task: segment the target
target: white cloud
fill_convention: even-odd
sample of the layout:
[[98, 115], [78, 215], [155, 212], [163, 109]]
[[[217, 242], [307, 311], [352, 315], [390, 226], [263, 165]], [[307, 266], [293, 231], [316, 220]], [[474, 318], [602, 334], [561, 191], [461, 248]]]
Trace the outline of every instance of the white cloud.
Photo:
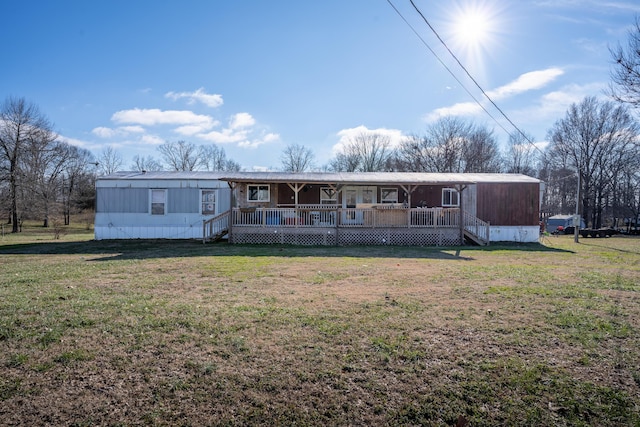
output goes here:
[[89, 149], [91, 148], [91, 144], [84, 141], [72, 138], [66, 137], [62, 135], [58, 135], [59, 140], [68, 144], [82, 148]]
[[101, 138], [109, 138], [113, 137], [116, 133], [117, 132], [113, 129], [105, 127], [95, 127], [91, 132], [97, 136]]
[[[173, 133], [178, 135], [197, 139], [218, 144], [233, 144], [239, 147], [248, 148], [253, 148], [280, 140], [280, 136], [275, 133], [268, 133], [256, 126], [256, 120], [252, 115], [246, 112], [235, 113], [228, 118], [228, 126], [222, 127], [220, 122], [209, 115], [197, 114], [188, 110], [167, 110], [134, 108], [115, 112], [110, 119], [119, 126], [113, 128], [105, 127], [98, 127], [93, 130], [94, 134], [104, 138], [111, 138], [135, 134], [138, 144], [158, 146], [166, 141], [165, 130], [161, 126], [170, 127]], [[186, 97], [186, 94], [169, 93], [165, 96], [176, 98]], [[154, 135], [147, 133], [149, 129], [154, 131]], [[199, 90], [195, 94], [203, 91]]]
[[141, 126], [125, 126], [118, 128], [118, 129], [124, 132], [131, 133], [144, 133], [145, 131], [145, 129]]
[[537, 120], [545, 120], [563, 117], [570, 105], [579, 103], [587, 96], [591, 96], [594, 94], [602, 93], [607, 86], [607, 83], [590, 83], [592, 84], [581, 85], [573, 84], [565, 86], [556, 91], [549, 92], [542, 96], [534, 107], [519, 111], [515, 117], [517, 121], [525, 123]]
[[[541, 89], [553, 81], [558, 77], [564, 74], [562, 68], [552, 67], [547, 69], [528, 72], [523, 74], [511, 82], [487, 92], [487, 94], [493, 101], [502, 100], [533, 90]], [[425, 121], [429, 122], [433, 122], [443, 117], [450, 116], [474, 116], [483, 113], [483, 107], [475, 102], [461, 102], [451, 106], [438, 108], [425, 115]]]
[[344, 129], [338, 132], [339, 142], [332, 147], [332, 153], [334, 155], [342, 151], [345, 144], [349, 142], [352, 138], [362, 135], [376, 134], [386, 136], [388, 137], [391, 145], [391, 147], [398, 147], [403, 141], [407, 139], [407, 136], [403, 134], [401, 130], [384, 128], [369, 129], [365, 126], [361, 125], [354, 128], [350, 128]]
[[145, 129], [140, 126], [125, 126], [121, 127], [115, 128], [102, 127], [98, 127], [94, 128], [91, 132], [95, 135], [101, 138], [109, 139], [110, 138], [126, 136], [133, 133], [136, 134], [144, 133]]
[[430, 113], [425, 116], [425, 121], [429, 122], [433, 122], [443, 117], [450, 116], [470, 116], [479, 114], [483, 111], [481, 106], [474, 102], [464, 102], [455, 104], [449, 107], [444, 107], [436, 109]]
[[147, 109], [140, 109], [136, 108], [128, 110], [122, 110], [113, 114], [111, 120], [117, 123], [126, 123], [150, 126], [167, 124], [170, 125], [196, 125], [213, 126], [214, 120], [209, 116], [196, 114], [190, 111], [182, 110], [173, 110]]
[[230, 123], [230, 129], [236, 129], [249, 127], [255, 125], [255, 119], [248, 113], [238, 113], [232, 116]]
[[263, 139], [265, 143], [280, 141], [280, 135], [275, 133], [268, 133], [261, 139]]
[[535, 143], [533, 145], [539, 149], [539, 150], [544, 152], [550, 143], [550, 141], [546, 141], [533, 142]]
[[235, 131], [231, 129], [224, 129], [221, 131], [213, 131], [205, 133], [198, 134], [197, 136], [202, 139], [215, 143], [224, 144], [241, 142], [247, 138], [249, 132], [247, 130], [239, 131]]
[[207, 131], [212, 127], [218, 124], [218, 122], [215, 122], [210, 125], [203, 126], [197, 125], [189, 125], [181, 126], [175, 129], [174, 128], [174, 132], [186, 136], [191, 136], [201, 134]]
[[[235, 143], [237, 146], [247, 148], [254, 148], [258, 146], [280, 140], [280, 135], [273, 133], [266, 133], [260, 136], [255, 136], [256, 131], [255, 129], [256, 121], [249, 113], [236, 113], [230, 118], [228, 127], [220, 130], [213, 130], [209, 132], [198, 133], [194, 135], [204, 140], [219, 144], [230, 144]], [[184, 129], [190, 131], [193, 129]]]
[[263, 145], [281, 140], [279, 134], [269, 133], [257, 138], [250, 140], [244, 140], [238, 143], [238, 147], [249, 148], [256, 148]]
[[199, 88], [194, 92], [169, 92], [165, 94], [165, 97], [175, 100], [186, 98], [189, 105], [190, 104], [194, 104], [195, 102], [199, 102], [213, 108], [217, 108], [223, 104], [223, 100], [222, 95], [216, 94], [207, 94], [203, 88]]
[[487, 95], [491, 98], [495, 100], [503, 99], [512, 96], [528, 91], [542, 88], [564, 73], [562, 69], [554, 67], [543, 70], [534, 71], [522, 74], [515, 80], [503, 86], [487, 92]]
[[148, 145], [159, 145], [165, 142], [166, 141], [162, 138], [158, 136], [152, 135], [144, 135], [140, 138], [140, 142], [141, 142]]

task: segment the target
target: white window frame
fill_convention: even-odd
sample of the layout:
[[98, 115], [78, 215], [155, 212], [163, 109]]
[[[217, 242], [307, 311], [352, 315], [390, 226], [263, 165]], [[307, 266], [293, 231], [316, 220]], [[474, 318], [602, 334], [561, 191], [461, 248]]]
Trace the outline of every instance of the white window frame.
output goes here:
[[[202, 189], [201, 194], [200, 213], [203, 215], [215, 215], [216, 211], [217, 197], [217, 190], [213, 189]], [[214, 210], [207, 209], [208, 205], [212, 205]]]
[[334, 189], [330, 187], [320, 187], [320, 205], [337, 205], [338, 201], [338, 192]]
[[[247, 202], [270, 202], [270, 184], [247, 184]], [[256, 194], [258, 197], [254, 199], [251, 198], [252, 192], [252, 187], [256, 189]], [[263, 195], [264, 188], [266, 188], [266, 198], [261, 198], [262, 193]]]
[[[381, 188], [381, 203], [385, 204], [397, 204], [398, 202], [399, 193], [398, 188], [383, 188], [385, 187]], [[388, 197], [391, 195], [393, 197]]]
[[[156, 216], [161, 216], [166, 215], [167, 201], [167, 189], [150, 189], [150, 197], [149, 214]], [[162, 213], [154, 212], [154, 205], [162, 205]], [[162, 194], [162, 201], [155, 201], [154, 195], [158, 195]]]
[[459, 207], [460, 203], [460, 195], [458, 191], [454, 188], [443, 188], [442, 193], [442, 207]]

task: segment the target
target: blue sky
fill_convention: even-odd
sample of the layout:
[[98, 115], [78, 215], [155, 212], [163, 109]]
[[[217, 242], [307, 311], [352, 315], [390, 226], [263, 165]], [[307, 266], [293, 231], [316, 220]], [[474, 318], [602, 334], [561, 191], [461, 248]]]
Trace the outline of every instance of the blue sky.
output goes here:
[[[342, 141], [357, 133], [373, 131], [387, 133], [395, 144], [410, 134], [423, 134], [431, 122], [443, 115], [457, 115], [493, 129], [499, 141], [504, 144], [513, 128], [486, 101], [407, 0], [260, 1], [256, 0], [146, 1], [95, 0], [91, 1], [0, 1], [0, 37], [3, 42], [3, 63], [0, 67], [0, 97], [23, 97], [39, 105], [64, 140], [99, 154], [109, 145], [121, 154], [126, 170], [134, 155], [160, 157], [156, 147], [163, 142], [183, 140], [197, 144], [216, 144], [247, 170], [278, 169], [283, 149], [289, 144], [302, 144], [312, 149], [318, 165], [326, 164]], [[526, 0], [518, 1], [468, 0], [414, 0], [415, 4], [480, 85], [517, 126], [543, 145], [552, 123], [563, 117], [568, 106], [588, 96], [603, 96], [608, 85], [611, 62], [608, 47], [627, 40], [627, 33], [640, 11], [638, 0]], [[484, 103], [496, 122], [477, 106], [471, 95]], [[460, 83], [445, 68], [452, 70]]]

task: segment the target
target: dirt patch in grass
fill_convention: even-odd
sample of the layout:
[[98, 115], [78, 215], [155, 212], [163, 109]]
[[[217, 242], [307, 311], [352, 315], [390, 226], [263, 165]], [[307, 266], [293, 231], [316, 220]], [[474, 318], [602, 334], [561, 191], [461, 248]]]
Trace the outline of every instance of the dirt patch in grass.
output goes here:
[[640, 288], [639, 239], [616, 238], [595, 240], [583, 245], [561, 237], [539, 245], [494, 245], [488, 248], [314, 248], [201, 245], [191, 242], [70, 242], [68, 246], [42, 244], [41, 255], [32, 243], [1, 245], [0, 290], [0, 424], [19, 425], [345, 425], [455, 425], [460, 420], [475, 425], [631, 425], [640, 423], [640, 324]]

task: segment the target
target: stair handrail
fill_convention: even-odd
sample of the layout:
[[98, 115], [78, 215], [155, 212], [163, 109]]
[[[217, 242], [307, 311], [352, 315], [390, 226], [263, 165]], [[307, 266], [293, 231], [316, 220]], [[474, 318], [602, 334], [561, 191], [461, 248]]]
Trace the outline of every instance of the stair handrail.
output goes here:
[[466, 211], [463, 211], [463, 220], [464, 228], [467, 232], [471, 234], [477, 238], [486, 245], [489, 243], [490, 237], [490, 223], [482, 220], [473, 215]]
[[217, 235], [223, 234], [229, 230], [230, 209], [209, 219], [203, 220], [203, 243]]

